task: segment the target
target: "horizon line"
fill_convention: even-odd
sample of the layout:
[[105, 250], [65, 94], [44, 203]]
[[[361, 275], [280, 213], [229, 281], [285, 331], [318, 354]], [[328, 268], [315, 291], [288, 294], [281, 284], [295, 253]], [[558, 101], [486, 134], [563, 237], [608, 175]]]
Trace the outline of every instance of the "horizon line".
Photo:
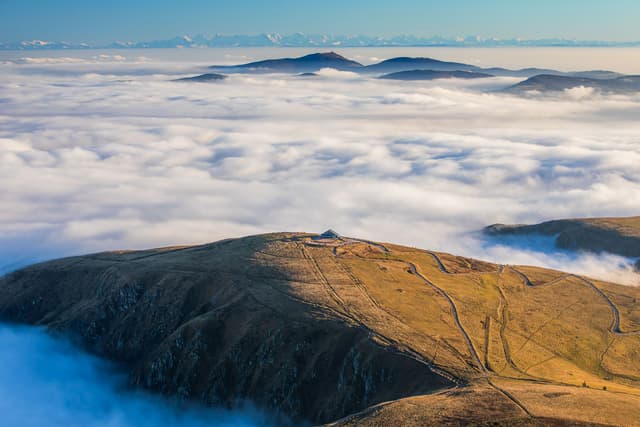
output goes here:
[[75, 49], [189, 48], [274, 47], [325, 48], [384, 47], [640, 47], [640, 40], [618, 41], [573, 39], [557, 37], [535, 38], [528, 39], [519, 37], [511, 38], [485, 37], [475, 35], [463, 36], [418, 36], [410, 34], [401, 34], [389, 37], [361, 35], [308, 34], [300, 32], [284, 34], [274, 32], [272, 33], [237, 34], [217, 33], [213, 35], [204, 34], [175, 36], [171, 38], [143, 41], [124, 41], [116, 40], [106, 43], [74, 42], [59, 40], [52, 41], [39, 39], [0, 42], [0, 50], [40, 50]]

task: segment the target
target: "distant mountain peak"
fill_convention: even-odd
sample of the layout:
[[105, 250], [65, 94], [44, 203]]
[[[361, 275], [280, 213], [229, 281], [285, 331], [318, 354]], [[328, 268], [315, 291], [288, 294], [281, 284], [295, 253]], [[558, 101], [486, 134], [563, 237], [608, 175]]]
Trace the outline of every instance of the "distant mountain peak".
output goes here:
[[213, 66], [212, 69], [229, 69], [252, 70], [255, 72], [273, 72], [277, 73], [284, 72], [306, 73], [318, 71], [323, 68], [332, 68], [340, 70], [351, 70], [365, 67], [362, 64], [344, 57], [333, 51], [327, 52], [312, 53], [304, 56], [293, 58], [286, 58], [270, 59], [232, 66]]
[[[626, 76], [611, 78], [598, 78], [590, 77], [590, 72], [583, 72], [576, 75], [541, 74], [533, 76], [524, 81], [510, 87], [505, 90], [508, 92], [520, 93], [533, 92], [559, 92], [579, 87], [591, 88], [602, 92], [623, 93], [631, 93], [640, 91], [640, 76]], [[598, 71], [593, 73], [597, 76], [606, 72]]]
[[345, 47], [398, 46], [481, 46], [487, 47], [498, 46], [589, 46], [593, 47], [608, 46], [633, 47], [640, 46], [640, 41], [619, 42], [601, 41], [586, 41], [562, 39], [550, 39], [530, 40], [518, 38], [511, 39], [481, 38], [477, 36], [450, 38], [440, 36], [426, 37], [403, 35], [392, 37], [385, 37], [358, 35], [338, 35], [297, 33], [287, 34], [274, 33], [248, 35], [244, 34], [228, 35], [218, 33], [212, 36], [196, 35], [188, 35], [166, 39], [146, 41], [134, 41], [126, 43], [115, 42], [104, 45], [79, 42], [68, 42], [33, 40], [10, 42], [0, 42], [0, 49], [5, 50], [48, 49], [63, 49], [114, 48], [161, 48], [184, 47], [244, 47], [273, 46], [296, 47], [329, 47], [336, 46]]
[[181, 78], [174, 80], [180, 82], [211, 82], [224, 80], [227, 76], [215, 73], [207, 73], [205, 74], [197, 75], [197, 76]]
[[344, 60], [348, 60], [347, 58], [339, 54], [334, 51], [329, 51], [331, 52], [321, 52], [308, 55], [306, 56], [311, 56], [336, 59]]

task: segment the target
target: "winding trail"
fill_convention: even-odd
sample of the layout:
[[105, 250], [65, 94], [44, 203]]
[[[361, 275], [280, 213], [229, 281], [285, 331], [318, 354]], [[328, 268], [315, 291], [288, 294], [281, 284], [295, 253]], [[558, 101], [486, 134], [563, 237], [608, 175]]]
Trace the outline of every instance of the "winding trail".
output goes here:
[[309, 254], [305, 249], [304, 245], [300, 245], [299, 247], [302, 253], [302, 257], [308, 261], [312, 268], [315, 274], [320, 280], [320, 281], [330, 297], [331, 297], [341, 310], [343, 314], [351, 319], [357, 323], [360, 323], [351, 314], [347, 308], [345, 303], [336, 291], [322, 271], [316, 259]]
[[304, 244], [309, 246], [324, 247], [331, 247], [334, 255], [337, 255], [337, 248], [342, 247], [348, 246], [360, 243], [364, 243], [378, 248], [385, 253], [390, 253], [390, 250], [384, 245], [380, 243], [374, 242], [369, 240], [359, 239], [347, 237], [341, 237], [335, 240], [340, 240], [340, 243], [331, 242], [331, 243], [326, 242], [314, 241], [305, 241]]
[[535, 418], [535, 416], [528, 410], [524, 404], [517, 399], [514, 395], [500, 387], [495, 384], [489, 379], [488, 384], [498, 391], [520, 408], [524, 413], [531, 418]]
[[428, 254], [434, 259], [438, 266], [439, 270], [443, 273], [452, 275], [455, 274], [449, 271], [436, 253], [429, 251], [424, 251]]
[[615, 304], [611, 300], [604, 292], [588, 279], [582, 276], [573, 276], [579, 279], [590, 287], [604, 299], [610, 307], [612, 311], [613, 315], [613, 321], [610, 330], [614, 334], [622, 336], [629, 336], [640, 335], [640, 331], [634, 331], [624, 332], [620, 330], [620, 315], [619, 310]]
[[[315, 258], [305, 250], [304, 245], [299, 246], [303, 258], [307, 260], [325, 288], [330, 296], [339, 307], [339, 310], [331, 310], [337, 312], [368, 332], [370, 336], [375, 336], [382, 342], [387, 344], [388, 350], [394, 353], [411, 359], [421, 364], [426, 367], [433, 373], [447, 380], [457, 387], [463, 385], [464, 381], [445, 370], [439, 368], [427, 360], [422, 354], [406, 344], [400, 342], [373, 329], [354, 316], [350, 311], [342, 298], [341, 298], [324, 273]], [[346, 273], [360, 291], [366, 293], [365, 297], [373, 306], [386, 314], [390, 314], [379, 305], [360, 285], [365, 286], [352, 274]], [[392, 319], [396, 317], [391, 315]]]
[[485, 334], [484, 341], [484, 364], [487, 370], [493, 371], [490, 365], [489, 356], [490, 338], [491, 318], [488, 314], [485, 318], [484, 325]]
[[486, 372], [486, 369], [479, 356], [468, 334], [461, 323], [456, 305], [453, 300], [444, 290], [437, 286], [418, 271], [416, 265], [412, 263], [407, 263], [411, 272], [447, 300], [450, 306], [452, 315], [459, 330], [467, 344], [470, 353], [476, 364], [481, 372]]
[[449, 271], [442, 261], [439, 255], [435, 252], [427, 250], [419, 250], [429, 255], [433, 258], [437, 265], [439, 270], [443, 273], [449, 275], [456, 276], [460, 276], [480, 274], [501, 274], [503, 271], [505, 266], [501, 264], [497, 264], [497, 270], [491, 271], [484, 271], [474, 270], [472, 265], [467, 258], [460, 257], [456, 257], [463, 260], [467, 264], [467, 268], [471, 271], [459, 272], [453, 272]]
[[634, 331], [624, 332], [620, 330], [620, 313], [617, 307], [605, 293], [590, 280], [583, 276], [572, 274], [568, 274], [543, 284], [539, 285], [534, 285], [526, 275], [518, 270], [514, 266], [509, 268], [522, 278], [525, 286], [533, 288], [545, 287], [556, 284], [565, 279], [573, 277], [579, 280], [590, 288], [602, 298], [610, 308], [612, 312], [612, 321], [609, 327], [609, 331], [613, 334], [621, 336], [635, 336], [640, 335], [640, 331]]
[[[311, 263], [315, 271], [320, 277], [330, 295], [349, 319], [357, 322], [371, 334], [379, 337], [381, 341], [389, 344], [389, 350], [395, 353], [402, 354], [426, 366], [434, 373], [448, 380], [457, 386], [463, 385], [463, 381], [448, 372], [441, 370], [419, 352], [390, 338], [383, 335], [358, 321], [348, 310], [344, 302], [322, 272], [316, 260], [302, 247], [303, 254]], [[447, 301], [456, 326], [464, 340], [472, 359], [478, 370], [486, 375], [493, 369], [489, 366], [488, 351], [490, 336], [490, 330], [486, 330], [485, 343], [486, 350], [483, 363], [468, 333], [462, 324], [456, 304], [449, 294], [430, 280], [420, 272], [415, 264], [411, 262], [403, 262], [408, 266], [409, 272], [413, 274]], [[534, 285], [528, 276], [513, 266], [498, 265], [496, 273], [500, 276], [507, 268], [520, 277], [526, 287], [532, 288], [553, 286], [573, 276], [589, 287], [601, 298], [606, 302], [612, 313], [612, 321], [608, 331], [616, 335], [640, 335], [640, 331], [624, 332], [620, 330], [620, 314], [619, 310], [610, 298], [599, 288], [587, 278], [572, 274], [566, 274], [539, 285]], [[536, 379], [518, 366], [512, 358], [511, 350], [505, 334], [508, 321], [506, 296], [499, 285], [500, 303], [498, 311], [499, 332], [506, 363], [510, 368], [528, 377]], [[369, 295], [364, 285], [347, 266], [337, 263], [363, 295], [370, 305], [393, 319], [398, 320]], [[313, 244], [309, 246], [325, 246], [330, 247], [334, 257], [338, 257], [337, 248], [362, 243], [376, 247], [386, 254], [391, 252], [385, 245], [365, 240], [349, 238], [332, 244]], [[436, 253], [429, 251], [423, 251], [433, 258], [440, 272], [453, 276], [483, 273], [474, 271], [456, 273], [448, 270], [444, 263]], [[516, 404], [531, 417], [530, 413], [514, 396], [489, 381], [491, 385]], [[485, 319], [485, 328], [490, 328], [491, 317]], [[526, 339], [531, 339], [534, 333]]]
[[507, 365], [517, 372], [527, 376], [530, 376], [518, 366], [512, 358], [510, 346], [506, 336], [506, 331], [508, 320], [508, 304], [502, 288], [498, 287], [498, 289], [500, 296], [500, 303], [498, 309], [500, 320], [499, 318], [500, 327], [499, 332], [500, 338], [503, 348], [503, 352], [505, 357], [505, 361]]
[[[418, 271], [417, 266], [413, 263], [406, 263], [409, 269], [409, 271], [433, 289], [440, 295], [447, 300], [451, 310], [452, 316], [457, 327], [466, 343], [472, 358], [480, 371], [484, 373], [488, 372], [486, 367], [482, 362], [471, 340], [469, 335], [462, 325], [458, 312], [457, 306], [453, 300], [446, 291], [436, 285]], [[349, 242], [343, 242], [333, 246], [332, 253], [337, 257], [336, 248], [349, 244], [358, 243], [365, 243], [376, 247], [380, 249], [385, 253], [391, 252], [387, 247], [382, 244], [366, 240], [349, 238]], [[455, 274], [449, 272], [436, 254], [426, 251], [437, 261], [440, 270], [448, 274]], [[354, 283], [359, 287], [359, 280], [355, 279]], [[349, 274], [353, 281], [355, 276]], [[374, 304], [379, 307], [376, 301]]]

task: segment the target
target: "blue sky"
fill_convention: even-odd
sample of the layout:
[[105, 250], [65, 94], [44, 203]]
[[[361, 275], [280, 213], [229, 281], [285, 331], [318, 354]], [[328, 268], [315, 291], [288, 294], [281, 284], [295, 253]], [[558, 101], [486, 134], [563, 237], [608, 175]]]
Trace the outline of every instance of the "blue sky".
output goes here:
[[358, 34], [389, 36], [400, 34], [457, 36], [464, 35], [535, 38], [554, 37], [621, 41], [640, 40], [640, 2], [636, 0], [461, 0], [454, 1], [410, 0], [328, 0], [318, 1], [284, 0], [152, 0], [0, 0], [0, 41], [35, 39], [98, 42], [162, 39], [184, 34], [250, 34], [266, 32], [294, 33], [299, 31], [309, 33]]

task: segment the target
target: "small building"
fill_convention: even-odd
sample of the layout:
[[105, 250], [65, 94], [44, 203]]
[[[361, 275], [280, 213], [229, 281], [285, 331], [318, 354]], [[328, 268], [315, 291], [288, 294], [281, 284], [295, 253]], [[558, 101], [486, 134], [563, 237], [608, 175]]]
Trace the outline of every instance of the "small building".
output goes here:
[[342, 237], [338, 234], [338, 233], [331, 229], [328, 229], [319, 236], [320, 238], [325, 239], [338, 239]]

